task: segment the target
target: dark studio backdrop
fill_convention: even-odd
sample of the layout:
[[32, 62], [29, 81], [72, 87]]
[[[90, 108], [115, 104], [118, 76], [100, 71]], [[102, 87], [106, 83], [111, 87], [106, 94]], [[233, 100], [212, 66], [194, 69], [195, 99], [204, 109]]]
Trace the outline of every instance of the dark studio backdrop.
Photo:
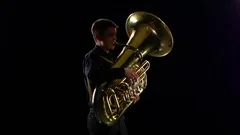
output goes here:
[[161, 18], [169, 26], [174, 38], [174, 48], [170, 54], [161, 58], [145, 57], [152, 63], [148, 73], [148, 86], [142, 94], [139, 102], [134, 106], [130, 107], [126, 113], [126, 121], [130, 134], [137, 134], [145, 132], [158, 135], [183, 134], [195, 135], [202, 134], [220, 134], [231, 135], [239, 133], [239, 87], [238, 83], [239, 77], [238, 53], [239, 13], [239, 3], [235, 1], [181, 1], [173, 0], [167, 1], [149, 2], [145, 4], [134, 4], [114, 2], [101, 7], [98, 3], [94, 4], [84, 4], [78, 1], [58, 1], [54, 2], [16, 1], [6, 1], [1, 11], [2, 19], [1, 69], [1, 94], [3, 101], [2, 115], [4, 128], [9, 132], [29, 134], [44, 133], [87, 134], [86, 122], [88, 109], [81, 65], [84, 56], [94, 45], [90, 30], [91, 25], [97, 18], [108, 18], [116, 22], [120, 26], [118, 38], [119, 42], [126, 43], [128, 39], [125, 30], [125, 21], [130, 14], [136, 11], [147, 11]]

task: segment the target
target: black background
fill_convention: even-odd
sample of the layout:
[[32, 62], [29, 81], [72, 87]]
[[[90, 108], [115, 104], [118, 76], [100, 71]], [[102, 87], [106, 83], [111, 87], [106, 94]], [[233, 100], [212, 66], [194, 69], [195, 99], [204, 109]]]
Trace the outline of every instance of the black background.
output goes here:
[[28, 134], [47, 133], [58, 134], [87, 134], [86, 121], [88, 110], [86, 98], [86, 91], [84, 86], [81, 65], [84, 55], [95, 46], [89, 29], [94, 21], [99, 18], [109, 18], [120, 26], [118, 38], [119, 42], [126, 43], [128, 39], [125, 30], [125, 21], [130, 14], [136, 11], [146, 11], [158, 16], [169, 26], [174, 38], [174, 48], [170, 54], [161, 58], [145, 57], [152, 63], [148, 74], [148, 86], [141, 96], [140, 101], [126, 112], [126, 121], [130, 134], [139, 134], [145, 132], [149, 134], [187, 134], [191, 135], [204, 134], [223, 134], [230, 135], [239, 133], [239, 75], [238, 54], [239, 44], [238, 40], [239, 26], [239, 3], [235, 1], [193, 1], [189, 0], [183, 1], [172, 0], [166, 1], [148, 1], [132, 3], [122, 1], [85, 3], [78, 1], [12, 1], [4, 1], [1, 10], [2, 31], [1, 42], [1, 78], [3, 101], [2, 115], [4, 128], [9, 133], [14, 132]]

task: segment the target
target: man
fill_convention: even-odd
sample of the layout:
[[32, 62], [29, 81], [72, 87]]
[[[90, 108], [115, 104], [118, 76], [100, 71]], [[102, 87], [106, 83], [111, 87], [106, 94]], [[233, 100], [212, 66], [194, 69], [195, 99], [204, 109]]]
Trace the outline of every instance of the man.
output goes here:
[[[138, 76], [133, 70], [126, 68], [111, 68], [113, 61], [117, 58], [112, 55], [113, 50], [114, 51], [115, 47], [114, 43], [117, 39], [117, 32], [118, 26], [112, 21], [108, 19], [97, 19], [92, 25], [91, 31], [95, 42], [94, 48], [86, 54], [83, 63], [83, 69], [85, 85], [88, 91], [89, 103], [90, 111], [88, 115], [88, 128], [90, 135], [128, 135], [124, 120], [124, 116], [121, 117], [117, 123], [111, 126], [104, 125], [104, 124], [98, 121], [95, 115], [91, 101], [92, 97], [93, 89], [96, 88], [104, 82], [119, 78], [127, 77], [128, 80], [137, 81]], [[135, 104], [139, 99], [139, 97], [136, 97]]]

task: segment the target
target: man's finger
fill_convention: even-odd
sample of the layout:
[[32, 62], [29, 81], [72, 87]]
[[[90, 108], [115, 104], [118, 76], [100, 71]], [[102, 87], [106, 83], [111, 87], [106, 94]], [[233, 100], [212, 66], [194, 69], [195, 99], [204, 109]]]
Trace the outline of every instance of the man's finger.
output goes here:
[[135, 79], [139, 78], [138, 77], [138, 73], [137, 75], [134, 71], [132, 74]]

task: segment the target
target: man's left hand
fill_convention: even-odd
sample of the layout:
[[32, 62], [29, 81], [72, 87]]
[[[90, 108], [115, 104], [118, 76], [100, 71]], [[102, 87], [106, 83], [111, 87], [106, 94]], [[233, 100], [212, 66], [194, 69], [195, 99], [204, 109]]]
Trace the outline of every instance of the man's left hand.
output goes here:
[[133, 104], [136, 104], [137, 101], [139, 101], [140, 97], [138, 94], [133, 102]]

